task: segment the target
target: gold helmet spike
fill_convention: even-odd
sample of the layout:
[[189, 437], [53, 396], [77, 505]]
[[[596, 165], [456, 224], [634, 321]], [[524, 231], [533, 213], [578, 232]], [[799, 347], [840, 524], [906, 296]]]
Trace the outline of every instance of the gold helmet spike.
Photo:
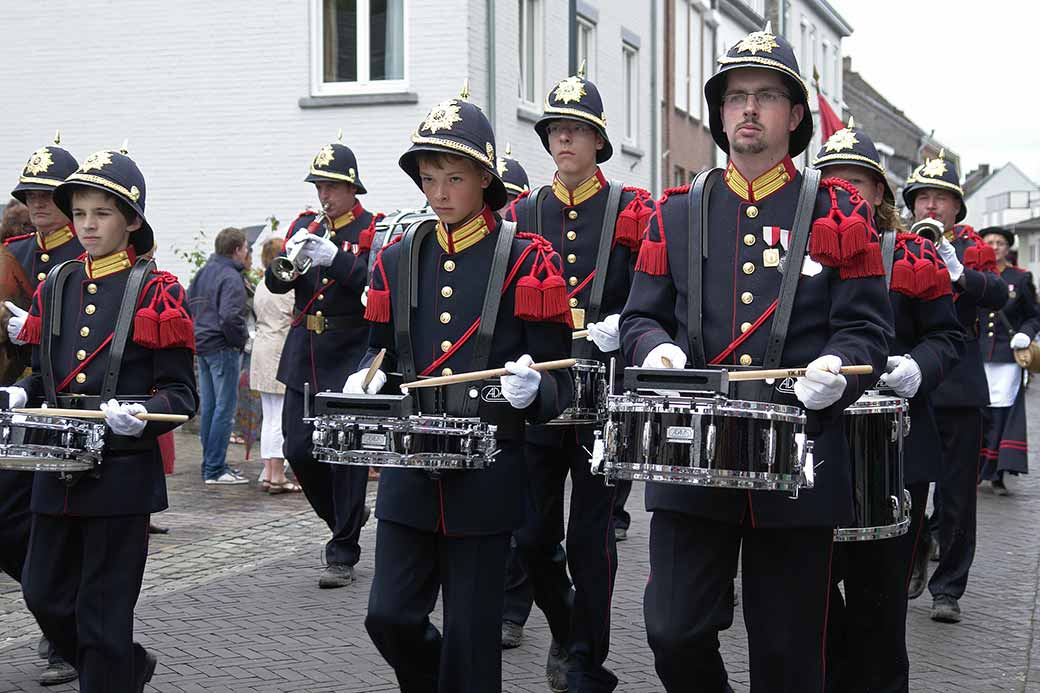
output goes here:
[[120, 146], [119, 152], [124, 155], [128, 155], [128, 139], [124, 139], [124, 143], [123, 141], [121, 148]]
[[850, 115], [847, 126], [847, 128], [851, 130], [855, 128], [855, 124], [854, 119], [852, 115]]
[[344, 129], [340, 128], [338, 129], [337, 140], [338, 142], [342, 143], [343, 135], [343, 130]]
[[507, 142], [505, 150], [505, 156], [507, 157], [511, 157], [511, 143]]
[[61, 132], [59, 128], [55, 133], [54, 137], [54, 141], [53, 139], [55, 145], [60, 145], [61, 141]]
[[586, 59], [583, 58], [577, 72], [577, 76], [582, 79], [585, 79], [586, 73], [587, 63]]
[[463, 85], [462, 89], [460, 90], [459, 97], [463, 100], [469, 100], [471, 94], [469, 82], [469, 78], [466, 78]]
[[770, 19], [766, 24], [764, 30], [764, 32], [768, 34], [772, 34], [771, 21]]
[[942, 148], [941, 148], [938, 154], [938, 159], [944, 159], [944, 155], [945, 151], [944, 147]]
[[814, 63], [813, 70], [813, 79], [814, 83], [818, 84], [819, 83], [820, 75], [817, 68], [815, 64]]

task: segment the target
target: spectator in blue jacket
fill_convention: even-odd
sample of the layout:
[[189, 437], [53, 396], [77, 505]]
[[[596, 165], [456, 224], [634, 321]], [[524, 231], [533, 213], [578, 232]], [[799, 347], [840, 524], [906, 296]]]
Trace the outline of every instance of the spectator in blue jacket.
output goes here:
[[238, 383], [243, 349], [248, 339], [246, 295], [242, 273], [248, 252], [248, 246], [244, 232], [236, 228], [225, 228], [215, 238], [215, 252], [193, 278], [188, 289], [189, 308], [194, 322], [199, 381], [201, 440], [203, 451], [202, 473], [206, 484], [246, 484], [248, 480], [227, 466], [226, 454], [238, 397]]

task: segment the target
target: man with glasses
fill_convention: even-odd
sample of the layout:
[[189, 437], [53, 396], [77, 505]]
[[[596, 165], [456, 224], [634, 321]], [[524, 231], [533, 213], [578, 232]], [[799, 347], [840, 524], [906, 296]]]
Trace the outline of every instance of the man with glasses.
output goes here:
[[[648, 191], [607, 180], [598, 166], [612, 156], [600, 92], [582, 71], [559, 82], [549, 92], [535, 130], [558, 167], [551, 186], [542, 187], [514, 207], [519, 228], [542, 235], [551, 242], [563, 261], [564, 295], [576, 330], [588, 329], [588, 339], [574, 342], [572, 356], [608, 364], [613, 357], [620, 362], [618, 321], [630, 288], [642, 231], [653, 207]], [[590, 472], [589, 459], [593, 443], [593, 425], [528, 426], [525, 449], [529, 478], [527, 522], [515, 536], [539, 606], [545, 614], [553, 636], [546, 668], [547, 683], [552, 691], [614, 691], [618, 679], [603, 666], [609, 649], [610, 609], [617, 559], [612, 513], [616, 488]], [[570, 518], [566, 533], [566, 558], [558, 549], [564, 534], [564, 485], [569, 472], [572, 484]]]
[[[632, 290], [620, 322], [622, 349], [627, 364], [656, 368], [806, 368], [805, 377], [730, 384], [729, 397], [800, 407], [807, 412], [806, 430], [815, 445], [814, 489], [802, 489], [796, 499], [784, 492], [647, 483], [646, 506], [651, 511], [650, 574], [643, 603], [647, 632], [657, 671], [667, 691], [731, 691], [719, 647], [719, 632], [732, 625], [733, 579], [742, 556], [743, 611], [748, 634], [751, 688], [773, 693], [822, 691], [833, 528], [853, 520], [849, 454], [842, 426], [842, 411], [876, 382], [884, 367], [894, 329], [871, 207], [847, 182], [798, 171], [791, 160], [808, 146], [812, 129], [807, 92], [790, 44], [767, 28], [738, 41], [719, 61], [719, 71], [704, 85], [713, 139], [730, 157], [725, 171], [704, 172], [691, 185], [665, 191], [642, 244]], [[723, 469], [756, 469], [757, 459], [714, 459]], [[872, 365], [875, 375], [842, 375], [840, 368], [852, 364]], [[691, 220], [690, 205], [707, 210]]]

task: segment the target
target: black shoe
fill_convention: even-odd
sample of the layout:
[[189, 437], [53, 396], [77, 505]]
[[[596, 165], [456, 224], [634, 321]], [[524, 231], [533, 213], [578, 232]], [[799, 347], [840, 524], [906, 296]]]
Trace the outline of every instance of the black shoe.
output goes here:
[[1006, 496], [1010, 495], [1010, 493], [1002, 479], [996, 479], [991, 482], [992, 489], [994, 494], [998, 496]]
[[354, 582], [354, 571], [353, 567], [345, 564], [329, 564], [325, 569], [319, 580], [319, 587], [323, 589], [331, 589], [344, 587], [348, 586]]
[[506, 620], [502, 622], [501, 645], [502, 649], [513, 649], [519, 647], [522, 641], [524, 629], [523, 625]]
[[168, 534], [170, 529], [162, 527], [149, 523], [148, 534]]
[[930, 617], [934, 621], [945, 623], [957, 623], [961, 621], [961, 612], [957, 599], [950, 596], [941, 595], [934, 598]]
[[136, 689], [137, 693], [143, 693], [145, 685], [150, 682], [153, 677], [157, 664], [157, 656], [147, 650], [145, 653], [145, 661], [142, 670], [138, 676], [138, 685]]
[[45, 635], [41, 635], [37, 645], [37, 653], [39, 658], [45, 660], [49, 658], [50, 648], [50, 644]]
[[627, 528], [618, 526], [614, 528], [614, 531], [616, 542], [622, 542], [627, 540]]
[[48, 686], [57, 685], [73, 681], [79, 676], [76, 669], [70, 664], [56, 656], [49, 662], [47, 666], [40, 675], [39, 682], [42, 686]]
[[568, 690], [567, 675], [569, 667], [569, 660], [563, 647], [553, 640], [551, 644], [546, 663], [546, 679], [549, 689], [555, 693], [564, 693]]
[[923, 592], [927, 583], [928, 571], [927, 567], [929, 554], [931, 553], [931, 534], [925, 533], [921, 544], [914, 555], [911, 578], [909, 582], [907, 593], [907, 599], [912, 600], [918, 598]]

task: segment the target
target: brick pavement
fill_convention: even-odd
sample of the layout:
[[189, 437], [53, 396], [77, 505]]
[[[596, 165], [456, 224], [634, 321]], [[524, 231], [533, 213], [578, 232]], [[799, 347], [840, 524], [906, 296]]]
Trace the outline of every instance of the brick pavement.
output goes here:
[[[172, 509], [155, 519], [173, 532], [154, 540], [138, 611], [137, 638], [162, 656], [151, 690], [176, 693], [195, 691], [274, 692], [371, 692], [396, 690], [393, 677], [364, 632], [363, 619], [371, 579], [374, 521], [362, 533], [363, 553], [355, 586], [330, 592], [317, 589], [325, 528], [311, 516], [302, 495], [269, 497], [250, 487], [205, 488], [197, 478], [198, 447], [191, 435], [178, 436], [178, 472], [170, 481]], [[1040, 617], [1040, 550], [1033, 522], [1040, 514], [1040, 480], [1036, 476], [1011, 479], [1012, 497], [998, 498], [983, 490], [979, 498], [979, 548], [963, 606], [966, 620], [955, 627], [930, 622], [928, 594], [910, 604], [908, 622], [912, 691], [1040, 691], [1040, 638], [1035, 636]], [[614, 604], [610, 666], [622, 681], [618, 691], [641, 693], [661, 690], [645, 640], [641, 603], [648, 567], [646, 549], [649, 516], [642, 509], [641, 494], [634, 493], [629, 503], [634, 518], [629, 541], [619, 545], [620, 565]], [[12, 582], [0, 576], [0, 693], [47, 690], [34, 683], [41, 663], [33, 656], [37, 632]], [[502, 655], [505, 692], [543, 691], [542, 672], [549, 629], [536, 609], [527, 628], [524, 645]], [[737, 612], [733, 627], [722, 635], [722, 649], [737, 692], [749, 689], [743, 620]], [[1040, 387], [1030, 394], [1031, 412], [1040, 411]], [[1035, 417], [1030, 432], [1034, 441], [1040, 440], [1040, 417]], [[241, 462], [244, 471], [256, 478], [256, 462]], [[75, 692], [75, 684], [50, 689]], [[241, 460], [241, 447], [231, 449], [233, 458]]]

